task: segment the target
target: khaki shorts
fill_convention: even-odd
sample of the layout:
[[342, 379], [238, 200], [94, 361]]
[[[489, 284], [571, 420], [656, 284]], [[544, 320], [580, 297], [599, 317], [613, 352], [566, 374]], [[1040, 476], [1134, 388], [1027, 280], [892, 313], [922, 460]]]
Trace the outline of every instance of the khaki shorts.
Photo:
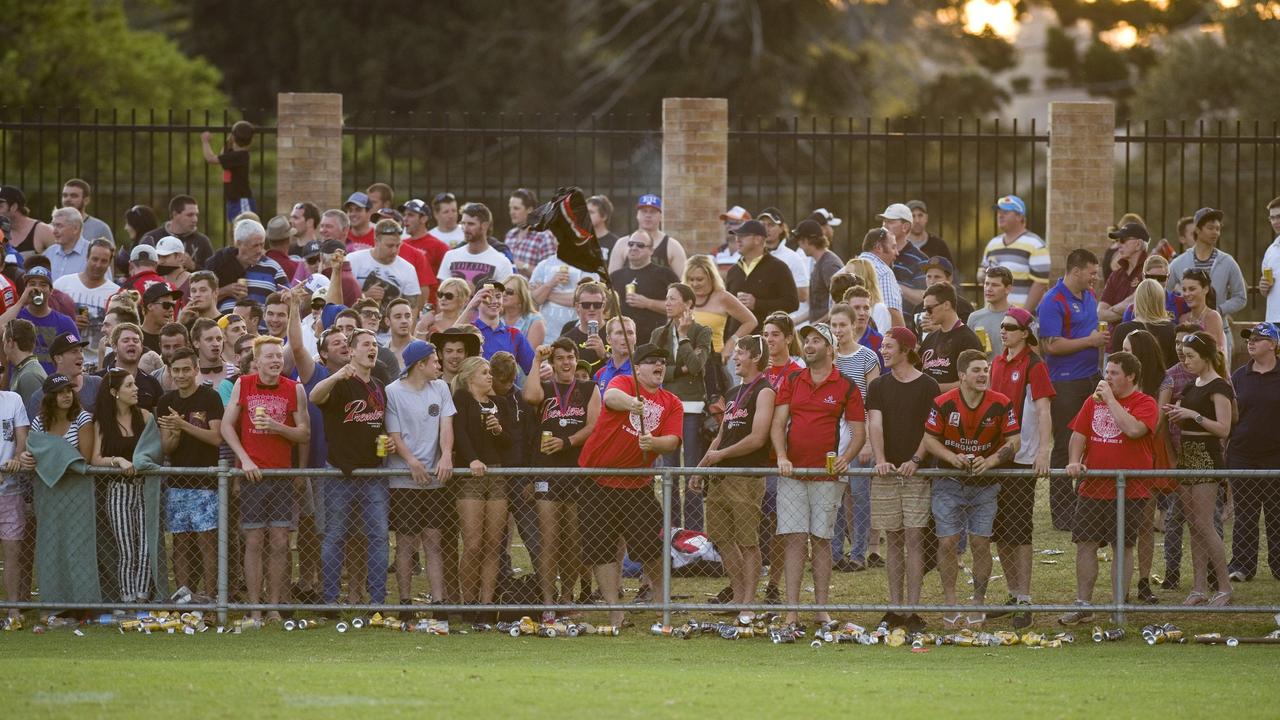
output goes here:
[[873, 476], [870, 483], [871, 526], [874, 530], [899, 531], [908, 528], [927, 528], [931, 513], [931, 479], [919, 477], [906, 478]]
[[453, 482], [457, 500], [479, 500], [486, 501], [507, 500], [507, 478], [504, 476], [486, 475], [482, 477], [467, 476], [457, 478]]
[[766, 483], [764, 476], [718, 476], [711, 478], [706, 503], [708, 533], [714, 544], [734, 544], [746, 547], [756, 546], [758, 542], [758, 531], [762, 514], [761, 509]]
[[821, 539], [829, 540], [833, 537], [837, 512], [847, 486], [844, 481], [806, 480], [779, 476], [777, 490], [777, 534], [782, 535], [786, 534], [805, 533]]

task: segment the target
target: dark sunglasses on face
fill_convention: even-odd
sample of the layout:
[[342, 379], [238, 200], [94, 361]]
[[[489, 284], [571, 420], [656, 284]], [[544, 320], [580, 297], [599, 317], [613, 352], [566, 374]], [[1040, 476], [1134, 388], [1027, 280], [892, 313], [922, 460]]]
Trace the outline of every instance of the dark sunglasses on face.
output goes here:
[[1020, 326], [1015, 324], [1001, 324], [1000, 327], [1001, 330], [1010, 331], [1018, 331], [1024, 329]]
[[929, 314], [941, 303], [936, 303], [931, 305], [927, 304], [922, 305], [922, 312], [925, 314]]
[[631, 248], [642, 249], [648, 247], [647, 243], [636, 241], [628, 241], [628, 246]]
[[441, 292], [437, 294], [439, 298], [452, 301], [456, 296], [453, 292]]
[[1151, 273], [1153, 274], [1145, 274], [1143, 279], [1148, 279], [1155, 280], [1163, 284], [1168, 281], [1168, 275], [1163, 275], [1157, 274]]
[[604, 304], [602, 301], [583, 301], [578, 303], [580, 307], [586, 310], [598, 310], [603, 308]]
[[175, 308], [176, 304], [171, 301], [165, 301], [158, 304], [162, 307], [167, 310], [171, 310]]

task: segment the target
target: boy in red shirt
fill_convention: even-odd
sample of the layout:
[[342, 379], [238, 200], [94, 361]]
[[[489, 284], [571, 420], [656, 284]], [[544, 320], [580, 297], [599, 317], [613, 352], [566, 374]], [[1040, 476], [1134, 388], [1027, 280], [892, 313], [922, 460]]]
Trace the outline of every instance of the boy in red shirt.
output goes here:
[[[683, 425], [683, 404], [674, 394], [661, 388], [669, 358], [665, 350], [651, 344], [637, 346], [632, 358], [635, 377], [615, 375], [604, 394], [604, 405], [596, 425], [580, 452], [579, 466], [585, 468], [650, 468], [656, 459], [679, 448]], [[662, 507], [652, 491], [652, 475], [596, 476], [595, 483], [587, 488], [580, 506], [582, 537], [592, 540], [584, 545], [584, 561], [592, 567], [605, 603], [616, 604], [619, 600], [619, 573], [616, 546], [621, 539], [631, 559], [640, 562], [657, 598], [662, 595]], [[610, 611], [610, 623], [617, 626], [623, 622], [623, 611]], [[639, 382], [639, 400], [635, 394]]]
[[[1118, 352], [1108, 356], [1103, 379], [1071, 423], [1068, 474], [1076, 478], [1089, 469], [1151, 469], [1154, 465], [1154, 433], [1159, 417], [1157, 401], [1137, 388], [1141, 364], [1132, 353]], [[1074, 516], [1073, 540], [1077, 545], [1077, 609], [1058, 617], [1061, 625], [1073, 625], [1092, 620], [1093, 614], [1089, 607], [1098, 572], [1097, 550], [1102, 543], [1117, 541], [1115, 479], [1090, 477], [1079, 479]], [[1126, 595], [1134, 567], [1132, 551], [1145, 517], [1150, 517], [1150, 491], [1146, 482], [1135, 478], [1126, 482], [1124, 557], [1124, 591]]]

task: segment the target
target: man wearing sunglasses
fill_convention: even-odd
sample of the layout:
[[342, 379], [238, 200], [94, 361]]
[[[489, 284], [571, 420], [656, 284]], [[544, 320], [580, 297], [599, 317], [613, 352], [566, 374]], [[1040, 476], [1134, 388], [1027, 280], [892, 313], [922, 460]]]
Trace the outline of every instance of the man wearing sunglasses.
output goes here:
[[[605, 337], [604, 309], [606, 294], [604, 286], [596, 282], [588, 282], [576, 286], [573, 295], [573, 306], [578, 319], [559, 328], [559, 336], [572, 340], [579, 348], [579, 359], [588, 363], [594, 371], [602, 363], [609, 352]], [[590, 332], [594, 322], [595, 332]], [[548, 328], [555, 328], [555, 325], [548, 324]]]
[[938, 329], [926, 335], [921, 347], [922, 371], [937, 381], [941, 392], [946, 392], [959, 386], [959, 376], [956, 365], [956, 359], [963, 350], [972, 349], [987, 353], [975, 333], [960, 320], [957, 309], [956, 289], [949, 284], [939, 283], [928, 288], [925, 292], [921, 307], [927, 323]]
[[180, 296], [177, 290], [171, 290], [167, 285], [156, 284], [147, 288], [143, 295], [142, 302], [142, 325], [144, 345], [146, 349], [160, 353], [160, 332], [165, 325], [173, 321], [177, 301]]

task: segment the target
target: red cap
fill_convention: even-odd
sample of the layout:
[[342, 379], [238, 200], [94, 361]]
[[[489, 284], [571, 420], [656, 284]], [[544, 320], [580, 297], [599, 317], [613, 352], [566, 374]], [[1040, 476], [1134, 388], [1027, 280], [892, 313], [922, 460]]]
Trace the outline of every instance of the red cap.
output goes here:
[[909, 328], [898, 326], [890, 328], [885, 334], [885, 337], [890, 337], [894, 339], [903, 351], [911, 351], [917, 348], [918, 341], [916, 336]]

